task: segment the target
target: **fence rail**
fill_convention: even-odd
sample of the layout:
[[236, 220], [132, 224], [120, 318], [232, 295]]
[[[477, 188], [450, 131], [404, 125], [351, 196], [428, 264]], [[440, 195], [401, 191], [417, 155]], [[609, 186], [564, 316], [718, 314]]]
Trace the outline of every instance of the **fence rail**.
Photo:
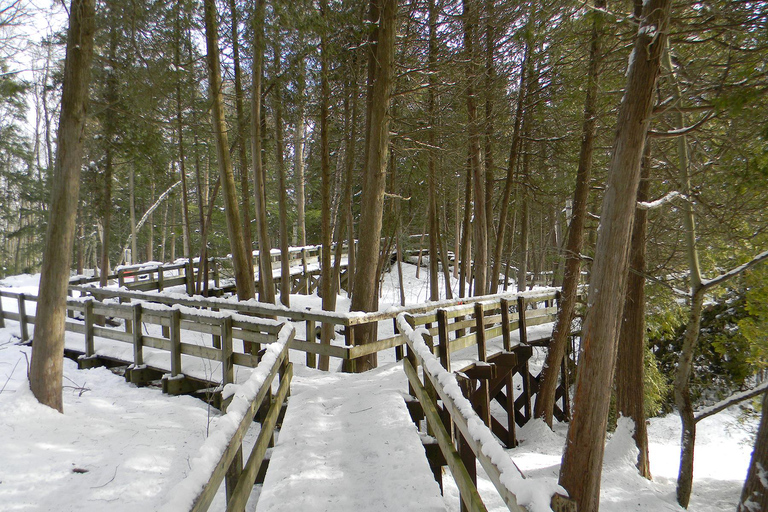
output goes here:
[[[67, 300], [68, 317], [65, 323], [65, 331], [84, 334], [84, 350], [79, 362], [82, 367], [90, 365], [89, 361], [99, 358], [94, 343], [96, 337], [132, 345], [132, 366], [125, 375], [129, 381], [141, 384], [162, 374], [164, 390], [171, 393], [189, 392], [190, 383], [184, 381], [185, 374], [182, 355], [192, 356], [221, 363], [221, 380], [210, 382], [225, 385], [233, 382], [234, 365], [253, 368], [258, 365], [260, 345], [273, 343], [284, 330], [290, 331], [292, 341], [296, 330], [288, 324], [266, 319], [246, 317], [232, 312], [208, 312], [190, 308], [147, 303], [120, 304], [104, 303], [90, 297]], [[29, 341], [29, 325], [34, 325], [37, 316], [26, 313], [28, 303], [37, 303], [37, 295], [0, 291], [0, 296], [14, 300], [17, 305], [17, 312], [5, 311], [0, 300], [0, 328], [6, 319], [19, 322], [20, 338], [24, 341]], [[170, 368], [149, 367], [145, 361], [145, 347], [168, 352], [170, 356]], [[212, 335], [212, 346], [182, 342], [181, 330]], [[99, 325], [106, 317], [124, 320], [124, 328]], [[233, 340], [242, 340], [244, 351], [237, 351], [233, 345]], [[150, 325], [159, 326], [161, 333], [149, 333]], [[71, 318], [82, 314], [82, 321]]]
[[[429, 344], [431, 337], [423, 327], [415, 331], [404, 313], [398, 316], [398, 326], [407, 338], [407, 356], [403, 363], [410, 386], [425, 415], [430, 434], [436, 439], [445, 462], [449, 467], [459, 489], [463, 510], [474, 511], [486, 511], [485, 506], [477, 490], [476, 463], [480, 463], [508, 509], [515, 512], [526, 512], [519, 503], [516, 496], [526, 485], [525, 477], [507, 454], [469, 402], [461, 393], [456, 377], [442, 366]], [[563, 496], [555, 495], [551, 503], [559, 510], [566, 508], [575, 511], [575, 504]], [[417, 370], [422, 367], [421, 378]]]

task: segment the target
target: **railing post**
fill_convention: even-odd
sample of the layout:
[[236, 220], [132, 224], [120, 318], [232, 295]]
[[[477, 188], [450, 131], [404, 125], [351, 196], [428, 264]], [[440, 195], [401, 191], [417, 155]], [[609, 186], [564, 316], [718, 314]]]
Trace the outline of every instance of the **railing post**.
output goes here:
[[142, 310], [142, 306], [140, 303], [132, 304], [133, 343], [134, 353], [134, 363], [136, 366], [140, 366], [144, 364], [143, 357], [143, 341], [141, 325]]
[[158, 274], [158, 291], [162, 292], [164, 288], [164, 269], [163, 265], [159, 265], [157, 270]]
[[[70, 308], [65, 308], [66, 310], [66, 316], [69, 318], [74, 318], [74, 311], [69, 309]], [[73, 298], [72, 291], [68, 286], [67, 293], [67, 297], [71, 298], [72, 296]]]
[[26, 318], [26, 298], [24, 293], [20, 293], [18, 296], [18, 307], [20, 327], [21, 342], [27, 341], [29, 339], [27, 319]]
[[519, 330], [519, 340], [521, 344], [526, 345], [528, 344], [527, 333], [526, 308], [526, 302], [524, 297], [518, 295], [517, 302]]
[[451, 365], [450, 344], [448, 328], [448, 322], [447, 311], [444, 309], [438, 309], [437, 312], [438, 332], [439, 344], [439, 355], [441, 364], [449, 373], [451, 370]]
[[501, 312], [502, 328], [503, 349], [506, 351], [510, 351], [511, 347], [510, 316], [509, 313], [509, 300], [503, 297], [500, 301]]
[[93, 298], [89, 298], [84, 303], [84, 316], [85, 338], [85, 355], [87, 358], [94, 356], [94, 323], [93, 302]]
[[[315, 320], [306, 320], [306, 335], [305, 337], [307, 342], [311, 343], [315, 342]], [[308, 352], [306, 354], [306, 365], [310, 368], [316, 368], [316, 354]], [[306, 250], [303, 248], [302, 252]]]
[[232, 319], [229, 315], [222, 319], [221, 328], [221, 351], [222, 373], [222, 385], [231, 384], [234, 380], [234, 367], [232, 359], [233, 346], [232, 331]]
[[305, 247], [301, 249], [302, 266], [303, 270], [302, 277], [304, 285], [303, 284], [304, 290], [304, 294], [309, 296], [310, 292], [310, 287], [308, 274], [307, 251]]
[[[396, 361], [402, 360], [404, 356], [403, 345], [395, 346], [395, 353]], [[393, 320], [393, 331], [395, 335], [400, 334], [400, 332], [397, 324], [397, 320], [396, 316]]]
[[180, 323], [181, 312], [177, 309], [172, 309], [170, 316], [170, 332], [171, 358], [171, 373], [172, 377], [182, 374], [181, 363], [181, 346]]
[[0, 328], [4, 328], [5, 326], [4, 317], [4, 313], [2, 305], [2, 295], [0, 295]]
[[[477, 302], [474, 306], [474, 310], [476, 323], [476, 333], [478, 356], [478, 360], [482, 362], [487, 362], [487, 357], [486, 336], [484, 318], [484, 312], [482, 303]], [[480, 416], [489, 428], [491, 427], [490, 394], [489, 385], [489, 380], [485, 379], [481, 379], [479, 392], [482, 403], [480, 409]]]

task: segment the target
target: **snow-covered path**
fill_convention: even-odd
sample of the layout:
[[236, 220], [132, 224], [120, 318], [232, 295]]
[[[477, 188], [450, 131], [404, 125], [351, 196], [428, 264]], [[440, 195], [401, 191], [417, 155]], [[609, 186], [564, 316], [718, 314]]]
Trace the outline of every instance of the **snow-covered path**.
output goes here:
[[427, 462], [418, 432], [409, 415], [401, 392], [405, 377], [401, 365], [393, 364], [365, 374], [326, 373], [302, 369], [301, 374], [293, 379], [291, 396], [283, 425], [276, 444], [256, 510], [261, 512], [294, 510], [340, 512], [366, 510], [405, 511], [410, 510], [445, 511], [445, 504]]

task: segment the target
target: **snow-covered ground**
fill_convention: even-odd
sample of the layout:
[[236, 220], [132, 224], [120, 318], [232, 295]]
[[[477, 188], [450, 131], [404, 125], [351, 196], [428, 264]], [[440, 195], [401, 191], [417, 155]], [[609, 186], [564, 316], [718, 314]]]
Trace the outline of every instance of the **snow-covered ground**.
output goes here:
[[[164, 396], [159, 390], [133, 387], [107, 369], [77, 370], [75, 363], [65, 361], [64, 415], [39, 405], [30, 393], [26, 376], [30, 349], [15, 344], [18, 328], [16, 322], [6, 321], [6, 329], [0, 329], [0, 511], [76, 511], [80, 512], [154, 510], [161, 506], [171, 489], [187, 475], [217, 411], [195, 398]], [[652, 483], [639, 477], [634, 469], [632, 444], [628, 428], [622, 424], [608, 441], [603, 472], [601, 511], [678, 511], [674, 496], [679, 454], [679, 419], [675, 414], [650, 420], [649, 430]], [[699, 512], [734, 510], [745, 477], [758, 420], [735, 407], [702, 421], [698, 426], [693, 494], [689, 510]], [[558, 424], [553, 433], [541, 422], [532, 422], [519, 430], [520, 446], [508, 452], [528, 478], [556, 478], [568, 425]], [[340, 399], [349, 389], [343, 382], [356, 376], [331, 376], [299, 367], [292, 395], [295, 402], [308, 401], [317, 394], [316, 387], [338, 385]], [[404, 289], [407, 303], [423, 303], [428, 296], [427, 271], [423, 268], [417, 280], [414, 265], [404, 265]], [[405, 377], [395, 365], [391, 349], [380, 356], [381, 389], [406, 388]], [[20, 276], [0, 281], [0, 289], [36, 294], [38, 276]], [[383, 283], [382, 309], [401, 303], [396, 271], [390, 273]], [[480, 480], [479, 487], [489, 510], [505, 510], [489, 480]], [[333, 420], [346, 425], [362, 413], [354, 407], [338, 407]], [[366, 437], [352, 431], [342, 444], [359, 448], [348, 453], [366, 452]], [[456, 488], [446, 484], [443, 502], [448, 510], [459, 510]], [[320, 303], [317, 297], [292, 297], [294, 304], [309, 307]], [[323, 503], [316, 500], [301, 510], [328, 510]], [[370, 492], [368, 509], [376, 510], [375, 492]], [[294, 352], [290, 359], [301, 365], [303, 354]], [[3, 308], [14, 311], [13, 301], [3, 300]], [[361, 493], [360, 489], [338, 489], [339, 493]], [[377, 385], [370, 374], [364, 387]], [[341, 310], [348, 307], [348, 300], [339, 300]], [[335, 506], [334, 511], [359, 510]], [[339, 443], [338, 436], [327, 443]], [[341, 461], [351, 467], [355, 461]], [[540, 364], [541, 352], [534, 362]]]

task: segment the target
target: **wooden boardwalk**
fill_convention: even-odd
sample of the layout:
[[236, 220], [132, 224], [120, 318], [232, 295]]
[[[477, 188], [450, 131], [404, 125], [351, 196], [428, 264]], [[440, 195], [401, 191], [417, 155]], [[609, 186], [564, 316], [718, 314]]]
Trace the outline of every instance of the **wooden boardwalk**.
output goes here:
[[271, 459], [256, 510], [260, 512], [275, 511], [332, 511], [336, 512], [385, 510], [398, 511], [446, 511], [439, 487], [432, 474], [417, 430], [408, 412], [403, 396], [405, 377], [399, 364], [362, 374], [334, 374], [306, 371], [304, 376], [294, 377], [289, 405]]

